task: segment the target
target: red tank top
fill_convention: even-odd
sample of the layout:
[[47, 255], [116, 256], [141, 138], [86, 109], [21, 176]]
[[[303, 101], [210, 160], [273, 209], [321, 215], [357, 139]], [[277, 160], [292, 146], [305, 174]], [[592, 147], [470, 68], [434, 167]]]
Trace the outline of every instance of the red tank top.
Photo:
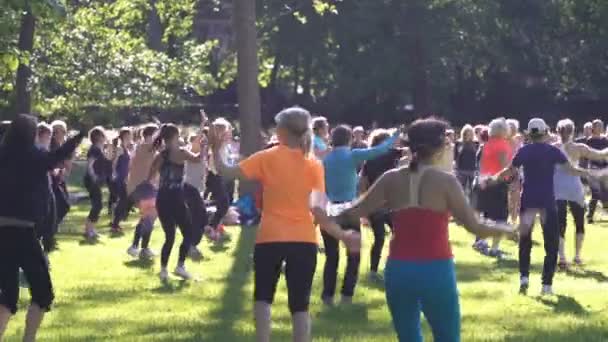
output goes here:
[[389, 259], [409, 261], [424, 261], [453, 258], [453, 256], [449, 240], [448, 226], [449, 222], [449, 214], [434, 211], [429, 209], [411, 207], [393, 212], [392, 219], [394, 231], [390, 247]]
[[393, 212], [392, 216], [393, 228], [394, 232], [390, 247], [389, 259], [409, 261], [424, 261], [445, 259], [449, 259], [453, 257], [449, 240], [448, 228], [449, 222], [449, 213], [445, 212], [440, 212], [429, 209], [419, 207], [419, 183], [427, 169], [423, 169], [416, 173], [410, 174], [410, 206]]

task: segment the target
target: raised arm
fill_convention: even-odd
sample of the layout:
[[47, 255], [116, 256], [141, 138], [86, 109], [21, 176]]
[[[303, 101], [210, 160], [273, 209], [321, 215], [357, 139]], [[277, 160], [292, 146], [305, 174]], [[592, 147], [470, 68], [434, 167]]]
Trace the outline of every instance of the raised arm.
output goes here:
[[45, 153], [42, 162], [45, 169], [50, 170], [54, 169], [58, 167], [60, 163], [71, 158], [75, 150], [79, 146], [86, 134], [85, 132], [80, 132], [79, 134], [67, 140], [64, 144], [54, 151]]
[[380, 156], [388, 152], [395, 142], [399, 137], [399, 133], [397, 130], [394, 134], [379, 145], [374, 147], [362, 149], [352, 149], [352, 156], [356, 163], [360, 163], [364, 161], [370, 160]]

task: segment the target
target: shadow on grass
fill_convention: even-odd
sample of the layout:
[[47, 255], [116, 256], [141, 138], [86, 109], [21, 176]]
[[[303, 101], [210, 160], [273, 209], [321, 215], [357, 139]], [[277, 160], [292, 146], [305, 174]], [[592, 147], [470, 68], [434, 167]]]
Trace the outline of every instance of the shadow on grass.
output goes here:
[[608, 282], [608, 276], [603, 273], [599, 271], [590, 270], [584, 269], [570, 269], [566, 271], [566, 275], [576, 278], [588, 279], [592, 279], [598, 282]]
[[151, 291], [155, 293], [166, 294], [173, 294], [181, 291], [189, 287], [190, 287], [192, 280], [185, 280], [181, 279], [176, 282], [172, 281], [173, 280], [162, 281], [160, 285]]
[[554, 313], [561, 313], [572, 314], [580, 316], [585, 316], [589, 314], [589, 313], [577, 300], [572, 297], [561, 295], [557, 295], [557, 300], [550, 298], [538, 297], [538, 301], [543, 304], [547, 306], [553, 308]]
[[136, 259], [128, 260], [123, 263], [126, 267], [133, 268], [146, 269], [150, 269], [152, 268], [154, 264], [154, 260], [152, 259], [138, 258]]
[[[234, 251], [234, 260], [231, 268], [227, 275], [225, 282], [226, 286], [222, 295], [218, 300], [214, 310], [210, 312], [209, 317], [214, 317], [219, 318], [212, 323], [203, 333], [205, 337], [201, 337], [201, 341], [250, 341], [255, 339], [253, 334], [244, 336], [242, 331], [237, 331], [235, 328], [236, 324], [241, 317], [250, 317], [253, 315], [245, 313], [245, 302], [253, 300], [245, 295], [245, 288], [249, 280], [252, 270], [250, 263], [250, 257], [254, 244], [255, 230], [241, 229]], [[273, 337], [278, 340], [283, 340], [282, 338], [278, 338], [273, 331]]]

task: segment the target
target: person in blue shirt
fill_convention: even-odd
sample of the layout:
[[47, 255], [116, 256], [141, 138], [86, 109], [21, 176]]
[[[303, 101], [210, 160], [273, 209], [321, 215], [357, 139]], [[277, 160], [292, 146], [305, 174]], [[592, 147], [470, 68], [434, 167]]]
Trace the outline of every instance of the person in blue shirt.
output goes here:
[[316, 157], [321, 160], [330, 152], [328, 144], [327, 146], [327, 141], [329, 133], [329, 125], [327, 119], [323, 117], [317, 117], [312, 120], [313, 130], [313, 150]]
[[[345, 125], [340, 125], [331, 132], [331, 142], [333, 149], [322, 159], [325, 172], [326, 192], [330, 205], [336, 209], [328, 208], [329, 214], [335, 216], [339, 215], [339, 210], [347, 208], [350, 202], [356, 199], [358, 182], [357, 169], [363, 162], [376, 158], [388, 152], [400, 136], [398, 131], [388, 139], [376, 147], [363, 149], [351, 149], [352, 131], [350, 127]], [[339, 254], [338, 241], [327, 233], [322, 232], [325, 249], [326, 259], [324, 270], [324, 286], [322, 297], [324, 304], [332, 305], [336, 287], [337, 269], [339, 261]], [[351, 254], [348, 258], [342, 291], [342, 303], [351, 303], [358, 276], [360, 256]], [[360, 221], [355, 222], [349, 222], [342, 228], [360, 231]]]
[[560, 149], [547, 143], [549, 130], [543, 119], [535, 118], [528, 123], [528, 133], [531, 143], [520, 148], [513, 159], [511, 165], [497, 175], [493, 179], [502, 179], [516, 172], [519, 168], [523, 166], [523, 189], [521, 197], [519, 256], [520, 280], [520, 292], [525, 294], [528, 288], [529, 280], [530, 257], [532, 245], [532, 230], [536, 216], [540, 216], [543, 232], [545, 255], [542, 278], [542, 295], [551, 295], [553, 278], [557, 263], [559, 240], [559, 228], [554, 187], [554, 173], [557, 165], [562, 165], [563, 170], [578, 176], [587, 176], [587, 172], [573, 165]]

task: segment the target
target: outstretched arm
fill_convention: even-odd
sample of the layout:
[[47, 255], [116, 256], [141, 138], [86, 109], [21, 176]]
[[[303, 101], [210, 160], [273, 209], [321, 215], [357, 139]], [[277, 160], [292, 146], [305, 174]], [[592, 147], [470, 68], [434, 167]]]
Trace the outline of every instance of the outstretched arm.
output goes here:
[[357, 163], [373, 159], [387, 153], [397, 140], [399, 136], [399, 132], [397, 132], [387, 139], [381, 144], [377, 146], [371, 148], [359, 149], [353, 149], [352, 154], [353, 160]]

